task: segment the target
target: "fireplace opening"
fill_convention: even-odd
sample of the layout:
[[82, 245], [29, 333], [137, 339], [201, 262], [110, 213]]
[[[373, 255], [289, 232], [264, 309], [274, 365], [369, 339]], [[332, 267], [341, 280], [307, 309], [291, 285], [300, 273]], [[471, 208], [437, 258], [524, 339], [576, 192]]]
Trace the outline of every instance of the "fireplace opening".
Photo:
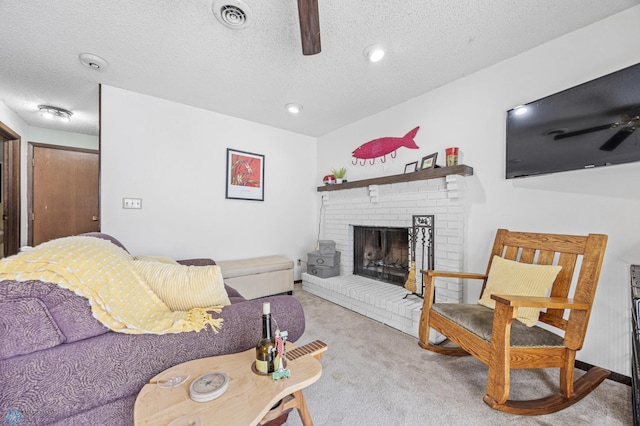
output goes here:
[[374, 227], [354, 226], [354, 243], [353, 247], [354, 253], [354, 275], [359, 275], [385, 282], [403, 286], [407, 278], [409, 262], [409, 233], [407, 228]]

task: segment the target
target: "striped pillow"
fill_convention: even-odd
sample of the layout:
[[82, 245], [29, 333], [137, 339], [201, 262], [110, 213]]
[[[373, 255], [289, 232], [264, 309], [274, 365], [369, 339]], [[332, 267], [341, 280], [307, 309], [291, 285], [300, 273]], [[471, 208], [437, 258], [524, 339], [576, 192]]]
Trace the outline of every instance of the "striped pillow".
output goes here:
[[216, 306], [225, 306], [231, 304], [225, 289], [220, 267], [215, 265], [201, 266], [189, 266], [177, 264], [171, 264], [155, 261], [134, 260], [132, 263], [136, 272], [144, 278], [149, 286], [164, 303], [173, 311], [187, 311], [193, 308], [206, 308]]
[[[557, 275], [561, 271], [561, 266], [545, 265], [536, 265], [521, 263], [494, 256], [489, 273], [485, 290], [478, 303], [489, 308], [495, 309], [496, 300], [491, 299], [491, 294], [542, 297], [547, 295]], [[536, 324], [541, 310], [540, 308], [518, 308], [517, 320], [530, 327]]]
[[178, 264], [180, 263], [171, 258], [166, 256], [148, 255], [136, 255], [133, 260], [152, 261], [164, 263], [171, 264]]

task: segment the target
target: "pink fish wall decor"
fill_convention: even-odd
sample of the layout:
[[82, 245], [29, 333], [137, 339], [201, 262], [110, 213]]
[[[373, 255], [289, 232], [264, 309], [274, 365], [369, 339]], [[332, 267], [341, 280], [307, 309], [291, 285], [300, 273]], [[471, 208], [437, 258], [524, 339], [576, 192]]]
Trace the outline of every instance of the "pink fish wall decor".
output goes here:
[[390, 154], [391, 158], [396, 158], [396, 150], [401, 147], [404, 147], [412, 149], [418, 149], [419, 147], [415, 144], [414, 138], [420, 127], [417, 126], [402, 137], [384, 137], [367, 142], [357, 148], [352, 152], [352, 156], [355, 157], [352, 164], [357, 165], [360, 159], [360, 165], [365, 165], [367, 159], [370, 160], [370, 164], [374, 164], [376, 158], [380, 158], [383, 163], [386, 161], [386, 155]]

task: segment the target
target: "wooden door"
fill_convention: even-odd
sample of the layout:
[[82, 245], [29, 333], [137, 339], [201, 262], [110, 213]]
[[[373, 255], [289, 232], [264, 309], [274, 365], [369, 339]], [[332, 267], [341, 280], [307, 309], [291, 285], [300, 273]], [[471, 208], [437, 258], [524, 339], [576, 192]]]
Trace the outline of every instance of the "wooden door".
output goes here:
[[89, 232], [99, 231], [99, 156], [98, 151], [32, 144], [33, 149], [32, 166], [32, 203], [33, 207], [31, 219], [33, 233], [30, 245], [36, 245], [52, 239]]

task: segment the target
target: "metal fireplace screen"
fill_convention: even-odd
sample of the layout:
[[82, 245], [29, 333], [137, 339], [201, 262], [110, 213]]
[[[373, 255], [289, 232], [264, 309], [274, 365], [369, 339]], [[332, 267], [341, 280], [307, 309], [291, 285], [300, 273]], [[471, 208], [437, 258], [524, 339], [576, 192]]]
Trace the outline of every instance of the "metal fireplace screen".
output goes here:
[[409, 257], [409, 232], [407, 228], [372, 227], [354, 226], [354, 274], [369, 277], [377, 280], [399, 285], [404, 285], [408, 275]]
[[[417, 271], [426, 270], [433, 270], [435, 261], [434, 252], [434, 215], [414, 215], [412, 218], [412, 227], [410, 230], [411, 256], [411, 266], [409, 275], [409, 279], [405, 287], [415, 295], [423, 297], [424, 293], [424, 275], [420, 274], [421, 280], [419, 293], [416, 279]], [[420, 259], [420, 264], [416, 261]]]

